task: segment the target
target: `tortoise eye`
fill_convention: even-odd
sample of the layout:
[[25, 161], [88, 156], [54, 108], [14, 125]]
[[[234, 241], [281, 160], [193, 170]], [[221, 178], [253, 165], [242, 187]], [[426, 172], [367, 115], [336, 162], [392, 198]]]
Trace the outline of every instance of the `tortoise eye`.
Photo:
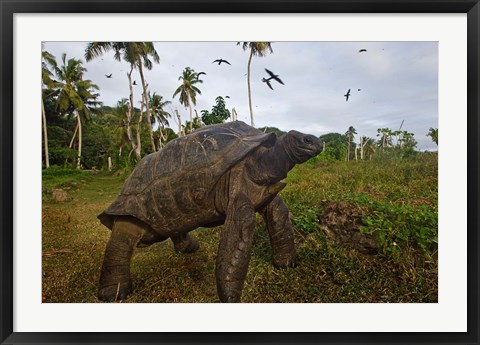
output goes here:
[[304, 143], [308, 144], [312, 144], [313, 142], [312, 138], [310, 137], [305, 137], [304, 139]]

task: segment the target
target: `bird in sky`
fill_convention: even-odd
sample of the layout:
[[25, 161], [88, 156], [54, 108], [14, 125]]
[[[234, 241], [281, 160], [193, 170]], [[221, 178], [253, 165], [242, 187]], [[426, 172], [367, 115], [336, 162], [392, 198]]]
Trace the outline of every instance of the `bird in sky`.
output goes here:
[[112, 78], [112, 74], [108, 74], [110, 75], [105, 75], [107, 79], [108, 78]]
[[273, 79], [275, 80], [281, 84], [284, 85], [283, 81], [278, 77], [279, 76], [275, 74], [271, 71], [265, 68], [265, 70], [269, 75], [271, 77], [267, 79], [269, 80]]
[[343, 96], [346, 97], [346, 100], [347, 102], [350, 96], [350, 91], [352, 90], [348, 89], [347, 93]]
[[274, 90], [272, 86], [271, 87], [270, 79], [268, 79], [262, 78], [262, 82], [265, 82], [271, 90]]
[[136, 80], [134, 80], [133, 83], [133, 85], [137, 85]]
[[367, 49], [361, 49], [360, 48], [359, 53], [363, 52], [367, 52]]
[[227, 60], [219, 59], [215, 60], [211, 63], [219, 62], [218, 63], [219, 66], [221, 63], [228, 63], [226, 64], [231, 65]]
[[230, 98], [230, 96], [225, 96], [225, 98]]
[[356, 90], [361, 91], [361, 89], [358, 89]]
[[206, 73], [204, 72], [200, 72], [198, 73], [197, 74], [197, 79], [200, 75], [204, 74], [202, 75], [206, 75]]

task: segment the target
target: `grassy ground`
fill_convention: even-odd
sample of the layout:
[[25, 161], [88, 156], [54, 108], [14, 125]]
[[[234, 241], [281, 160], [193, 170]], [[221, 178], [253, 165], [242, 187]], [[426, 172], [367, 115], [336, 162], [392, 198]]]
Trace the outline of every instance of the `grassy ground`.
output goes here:
[[[271, 252], [265, 227], [258, 216], [252, 257], [242, 297], [242, 302], [348, 302], [352, 303], [375, 302], [437, 302], [438, 295], [436, 242], [437, 238], [437, 160], [435, 154], [424, 154], [415, 159], [338, 163], [308, 162], [293, 169], [287, 179], [288, 186], [281, 193], [292, 214], [299, 257], [299, 267], [283, 270], [275, 269], [271, 264]], [[111, 175], [50, 169], [43, 174], [43, 302], [97, 302], [96, 293], [103, 253], [110, 231], [99, 223], [96, 217], [116, 196], [126, 175]], [[134, 293], [126, 302], [218, 302], [214, 274], [214, 265], [219, 237], [218, 229], [197, 229], [193, 234], [201, 244], [199, 252], [187, 255], [175, 253], [170, 241], [155, 244], [147, 248], [137, 249], [132, 262]], [[376, 255], [364, 254], [331, 241], [322, 230], [322, 220], [330, 206], [340, 202], [356, 212], [361, 209], [361, 232], [376, 239], [380, 245]], [[69, 199], [63, 203], [52, 200], [51, 193], [56, 187], [68, 191]]]

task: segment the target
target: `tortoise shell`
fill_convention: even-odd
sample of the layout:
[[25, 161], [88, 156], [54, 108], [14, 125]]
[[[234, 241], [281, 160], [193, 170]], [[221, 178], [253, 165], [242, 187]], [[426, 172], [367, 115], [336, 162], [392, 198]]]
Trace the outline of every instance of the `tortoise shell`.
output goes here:
[[126, 181], [116, 200], [98, 217], [105, 226], [112, 229], [115, 216], [128, 215], [135, 217], [147, 224], [158, 233], [167, 236], [173, 235], [170, 231], [181, 228], [185, 231], [189, 231], [203, 224], [217, 220], [216, 216], [221, 218], [215, 209], [214, 201], [216, 184], [220, 178], [234, 166], [261, 146], [270, 147], [275, 144], [276, 137], [275, 133], [264, 133], [240, 121], [207, 126], [172, 141], [159, 151], [148, 155], [143, 158]]

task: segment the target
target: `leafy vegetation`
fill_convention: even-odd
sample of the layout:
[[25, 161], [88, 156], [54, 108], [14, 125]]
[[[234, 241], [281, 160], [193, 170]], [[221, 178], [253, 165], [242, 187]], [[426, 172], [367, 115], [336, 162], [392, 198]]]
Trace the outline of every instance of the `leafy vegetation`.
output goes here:
[[218, 96], [215, 100], [216, 104], [209, 113], [208, 110], [202, 110], [202, 115], [201, 117], [204, 124], [207, 125], [222, 123], [228, 119], [231, 115], [229, 110], [226, 107], [225, 101], [222, 96]]
[[[408, 160], [400, 159], [347, 162], [343, 161], [331, 162], [320, 160], [297, 166], [289, 174], [286, 187], [281, 193], [292, 214], [299, 259], [299, 267], [283, 270], [275, 269], [271, 263], [271, 252], [268, 236], [262, 220], [258, 216], [252, 257], [242, 299], [245, 302], [342, 302], [438, 302], [437, 250], [438, 226], [437, 185], [437, 157], [435, 153], [422, 153]], [[127, 175], [101, 173], [55, 168], [44, 170], [43, 246], [43, 291], [45, 302], [97, 302], [96, 292], [103, 252], [110, 233], [95, 217], [114, 199]], [[187, 255], [175, 253], [169, 241], [138, 249], [134, 255], [132, 265], [135, 293], [125, 302], [218, 302], [214, 274], [214, 264], [219, 238], [219, 228], [195, 230], [192, 234], [199, 240], [201, 247], [197, 253]], [[319, 226], [319, 216], [326, 206], [339, 201], [364, 209], [362, 232], [376, 234], [381, 244], [377, 255], [367, 255], [330, 241]], [[67, 188], [71, 198], [64, 203], [53, 201], [50, 191], [55, 188]]]

